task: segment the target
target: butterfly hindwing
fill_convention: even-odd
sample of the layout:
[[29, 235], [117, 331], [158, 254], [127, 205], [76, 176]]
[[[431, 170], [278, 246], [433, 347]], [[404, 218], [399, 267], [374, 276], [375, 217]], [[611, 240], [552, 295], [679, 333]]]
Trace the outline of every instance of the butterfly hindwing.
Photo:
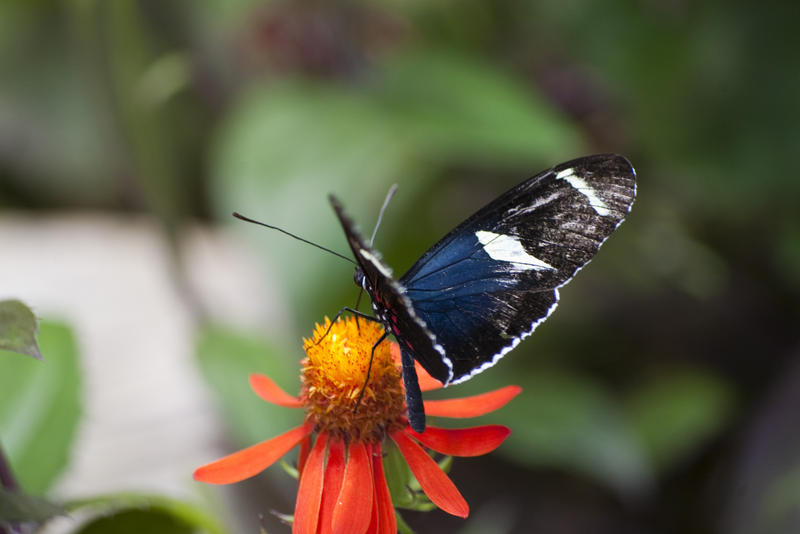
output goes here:
[[635, 174], [629, 162], [621, 156], [597, 155], [571, 161], [539, 174], [508, 191], [466, 220], [425, 253], [399, 281], [417, 314], [444, 349], [446, 364], [452, 371], [445, 383], [455, 383], [465, 380], [493, 364], [528, 335], [556, 308], [559, 288], [593, 257], [602, 243], [622, 221], [629, 211], [635, 195]]

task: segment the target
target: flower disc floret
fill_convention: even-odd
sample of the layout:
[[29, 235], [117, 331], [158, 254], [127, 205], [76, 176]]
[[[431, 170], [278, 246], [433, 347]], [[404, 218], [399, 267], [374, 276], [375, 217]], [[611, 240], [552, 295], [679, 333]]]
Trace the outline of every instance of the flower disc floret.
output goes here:
[[[386, 434], [403, 426], [404, 398], [399, 370], [392, 359], [389, 342], [385, 341], [379, 344], [371, 355], [373, 347], [385, 332], [378, 323], [348, 317], [331, 324], [328, 319], [321, 325], [316, 325], [312, 338], [304, 340], [304, 348], [308, 357], [303, 361], [301, 400], [307, 412], [306, 419], [314, 424], [318, 430], [349, 441], [364, 441], [376, 443], [382, 440]], [[372, 354], [372, 363], [368, 382], [367, 376]]]

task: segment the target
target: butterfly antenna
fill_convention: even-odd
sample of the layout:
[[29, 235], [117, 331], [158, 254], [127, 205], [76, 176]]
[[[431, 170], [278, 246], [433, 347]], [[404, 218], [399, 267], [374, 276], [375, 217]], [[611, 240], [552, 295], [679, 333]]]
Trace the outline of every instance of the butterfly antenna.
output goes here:
[[371, 247], [372, 246], [383, 217], [385, 211], [391, 199], [395, 193], [398, 187], [398, 184], [393, 184], [390, 188], [387, 194], [383, 204], [380, 210], [378, 218], [372, 235], [369, 243]]
[[[391, 199], [398, 188], [398, 184], [393, 184], [389, 189], [379, 213], [379, 215], [375, 226], [369, 243], [371, 248], [373, 246], [376, 235], [382, 221], [383, 216]], [[355, 308], [358, 309], [363, 294], [364, 288], [360, 286]], [[358, 319], [356, 315], [356, 321], [357, 329], [361, 330]]]
[[276, 230], [295, 239], [313, 246], [336, 256], [349, 262], [355, 265], [355, 261], [350, 258], [318, 244], [291, 233], [281, 228], [271, 225], [265, 223], [242, 215], [237, 212], [232, 212], [234, 217], [247, 222], [263, 226], [270, 229]]

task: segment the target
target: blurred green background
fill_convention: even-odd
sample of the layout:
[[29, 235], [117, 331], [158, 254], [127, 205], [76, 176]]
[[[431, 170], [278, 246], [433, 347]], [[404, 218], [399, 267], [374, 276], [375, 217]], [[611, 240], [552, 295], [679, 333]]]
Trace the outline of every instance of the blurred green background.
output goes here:
[[[196, 323], [197, 363], [217, 397], [235, 444], [252, 444], [286, 429], [300, 417], [263, 406], [240, 381], [251, 371], [265, 371], [293, 391], [302, 335], [309, 335], [314, 322], [355, 301], [350, 265], [278, 234], [231, 221], [235, 209], [345, 253], [346, 243], [326, 199], [335, 192], [367, 234], [390, 184], [400, 184], [375, 243], [400, 274], [430, 245], [478, 207], [542, 168], [589, 153], [616, 152], [628, 156], [638, 172], [639, 196], [628, 220], [563, 295], [559, 311], [532, 337], [491, 370], [445, 393], [459, 396], [515, 382], [525, 392], [502, 411], [479, 420], [511, 426], [512, 437], [492, 456], [455, 462], [451, 475], [474, 511], [466, 524], [441, 513], [407, 515], [419, 532], [513, 533], [795, 533], [800, 531], [800, 217], [797, 157], [800, 152], [800, 38], [797, 3], [653, 0], [649, 2], [418, 0], [380, 2], [328, 0], [256, 2], [6, 0], [0, 4], [0, 211], [48, 216], [102, 211], [120, 218], [153, 216], [172, 254], [174, 278]], [[247, 330], [233, 321], [209, 322], [215, 305], [194, 297], [186, 278], [185, 229], [224, 226], [246, 241], [280, 299], [269, 303], [284, 319]], [[237, 512], [253, 530], [257, 513], [288, 506], [271, 501], [277, 476], [250, 484]], [[267, 296], [239, 294], [242, 303]], [[13, 261], [14, 250], [3, 250], [4, 262]]]

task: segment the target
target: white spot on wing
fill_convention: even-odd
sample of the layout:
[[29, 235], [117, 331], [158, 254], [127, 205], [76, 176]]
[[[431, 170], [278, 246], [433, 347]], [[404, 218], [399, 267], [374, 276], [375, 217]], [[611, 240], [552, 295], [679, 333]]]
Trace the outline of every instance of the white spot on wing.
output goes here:
[[517, 238], [511, 236], [493, 233], [489, 231], [480, 230], [474, 233], [483, 247], [484, 251], [494, 260], [511, 263], [517, 270], [555, 270], [554, 267], [528, 253]]
[[606, 204], [587, 183], [585, 180], [574, 174], [573, 169], [565, 169], [556, 174], [556, 178], [565, 180], [575, 189], [586, 197], [590, 205], [598, 215], [607, 216], [612, 213]]

